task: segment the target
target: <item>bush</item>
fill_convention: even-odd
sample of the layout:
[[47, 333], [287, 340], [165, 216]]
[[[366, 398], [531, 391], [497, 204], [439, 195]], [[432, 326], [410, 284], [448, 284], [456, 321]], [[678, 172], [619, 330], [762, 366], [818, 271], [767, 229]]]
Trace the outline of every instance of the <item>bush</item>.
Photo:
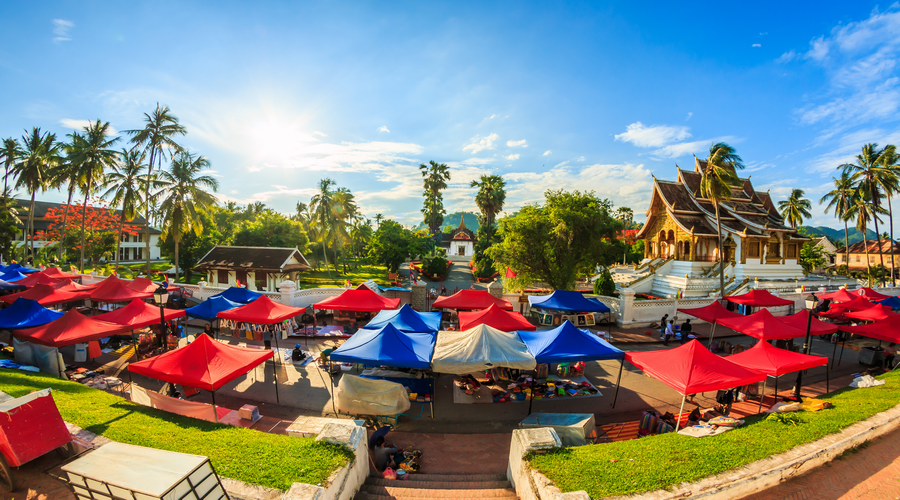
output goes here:
[[422, 268], [425, 273], [430, 276], [444, 276], [447, 272], [448, 260], [441, 256], [438, 255], [434, 256], [428, 257], [422, 261]]
[[597, 295], [612, 296], [615, 291], [615, 284], [608, 268], [604, 268], [599, 277], [594, 281], [593, 288], [593, 292]]

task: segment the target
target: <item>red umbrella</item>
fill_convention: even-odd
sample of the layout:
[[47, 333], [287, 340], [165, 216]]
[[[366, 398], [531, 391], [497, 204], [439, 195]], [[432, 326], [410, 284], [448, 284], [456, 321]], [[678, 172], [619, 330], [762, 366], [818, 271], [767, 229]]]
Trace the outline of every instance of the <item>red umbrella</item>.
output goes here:
[[54, 288], [50, 285], [42, 284], [37, 284], [30, 289], [25, 291], [0, 297], [1, 300], [11, 305], [19, 297], [37, 301], [40, 305], [47, 306], [82, 300], [89, 297], [88, 292], [69, 292]]
[[[127, 305], [116, 310], [95, 316], [93, 318], [104, 321], [127, 326], [133, 329], [142, 328], [154, 324], [160, 323], [160, 310], [158, 306], [154, 306], [139, 299], [135, 299]], [[165, 308], [163, 314], [165, 321], [169, 321], [187, 315], [184, 310], [169, 309]]]
[[786, 339], [804, 337], [806, 335], [805, 322], [802, 329], [785, 324], [781, 319], [774, 316], [767, 309], [763, 309], [755, 313], [747, 316], [741, 316], [734, 318], [722, 318], [719, 323], [738, 332], [763, 340], [767, 340]]
[[400, 298], [392, 299], [384, 297], [367, 288], [365, 289], [347, 289], [338, 296], [330, 297], [312, 306], [317, 309], [372, 312], [397, 309], [400, 305]]
[[729, 356], [728, 360], [743, 367], [775, 377], [784, 374], [826, 365], [829, 360], [825, 357], [808, 355], [774, 347], [761, 339], [756, 345], [740, 353]]
[[844, 288], [841, 288], [837, 290], [838, 291], [817, 295], [817, 299], [828, 299], [836, 303], [847, 302], [855, 299], [860, 296], [857, 294], [853, 294], [849, 292]]

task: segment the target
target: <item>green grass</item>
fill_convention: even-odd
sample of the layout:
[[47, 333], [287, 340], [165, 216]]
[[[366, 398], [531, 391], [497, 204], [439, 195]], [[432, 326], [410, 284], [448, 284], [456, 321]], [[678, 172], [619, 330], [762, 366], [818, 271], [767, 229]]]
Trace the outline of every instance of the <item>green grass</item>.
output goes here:
[[49, 387], [64, 420], [97, 434], [119, 442], [210, 457], [219, 475], [254, 484], [285, 490], [294, 482], [313, 484], [323, 483], [333, 471], [349, 462], [354, 454], [343, 447], [307, 439], [271, 434], [184, 417], [135, 404], [113, 395], [72, 382], [60, 380], [46, 375], [0, 368], [0, 390], [16, 397]]
[[[312, 270], [301, 273], [297, 283], [299, 289], [331, 287], [343, 287], [348, 278], [354, 286], [364, 281], [373, 280], [378, 284], [384, 286], [389, 286], [388, 273], [387, 268], [384, 266], [361, 264], [356, 267], [352, 264], [348, 262], [348, 273], [336, 272], [332, 269], [330, 277], [328, 270]], [[340, 264], [337, 269], [342, 272], [342, 267]]]
[[533, 466], [553, 481], [564, 492], [585, 490], [592, 499], [668, 488], [683, 482], [691, 482], [771, 456], [839, 431], [850, 425], [900, 404], [900, 372], [892, 372], [878, 377], [886, 381], [885, 385], [872, 388], [856, 389], [845, 388], [823, 399], [830, 401], [835, 407], [817, 412], [799, 413], [800, 423], [796, 425], [764, 420], [761, 416], [748, 417], [744, 426], [717, 436], [696, 438], [671, 433], [628, 441], [553, 450], [545, 454], [530, 454], [527, 458]]

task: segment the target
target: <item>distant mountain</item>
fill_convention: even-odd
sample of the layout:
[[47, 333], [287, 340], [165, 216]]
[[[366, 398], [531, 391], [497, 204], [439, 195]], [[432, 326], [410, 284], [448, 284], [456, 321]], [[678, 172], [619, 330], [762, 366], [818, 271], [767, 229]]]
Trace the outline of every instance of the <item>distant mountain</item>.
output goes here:
[[[815, 236], [827, 236], [839, 249], [844, 246], [845, 237], [843, 229], [838, 229], [822, 226], [802, 226], [799, 228], [808, 234]], [[851, 226], [849, 229], [849, 241], [851, 245], [862, 240], [862, 234], [856, 228]], [[876, 240], [876, 233], [871, 229], [867, 229], [866, 234], [868, 240]]]
[[[465, 212], [455, 212], [444, 216], [443, 227], [450, 226], [454, 228], [459, 226], [461, 218], [464, 218], [466, 227], [476, 233], [481, 225], [478, 222], [477, 216], [475, 213]], [[423, 221], [415, 230], [427, 229], [427, 225]]]

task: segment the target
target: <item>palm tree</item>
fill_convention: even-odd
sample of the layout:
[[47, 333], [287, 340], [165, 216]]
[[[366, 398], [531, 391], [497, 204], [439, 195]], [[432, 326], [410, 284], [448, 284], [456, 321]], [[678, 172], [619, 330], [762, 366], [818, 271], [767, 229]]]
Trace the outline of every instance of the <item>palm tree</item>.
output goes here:
[[487, 226], [493, 226], [496, 216], [502, 209], [505, 202], [505, 182], [501, 176], [497, 175], [482, 175], [479, 181], [473, 180], [469, 186], [479, 188], [475, 198], [475, 202], [482, 214], [482, 219], [480, 223]]
[[353, 223], [359, 216], [355, 198], [348, 188], [338, 188], [334, 193], [334, 202], [331, 209], [332, 213], [333, 241], [336, 240], [340, 247], [341, 251], [341, 257], [344, 263], [344, 273], [347, 273], [347, 257], [344, 251], [344, 242], [351, 242], [351, 236]]
[[161, 200], [159, 207], [163, 222], [162, 237], [172, 234], [175, 245], [176, 282], [179, 276], [179, 245], [182, 235], [189, 231], [193, 231], [195, 235], [200, 236], [203, 230], [201, 215], [208, 212], [217, 202], [216, 198], [203, 188], [207, 188], [217, 192], [219, 184], [213, 176], [201, 175], [202, 171], [209, 169], [210, 163], [206, 158], [181, 151], [171, 164], [171, 171], [158, 170], [161, 191], [157, 194]]
[[22, 151], [18, 162], [13, 167], [12, 174], [17, 178], [15, 188], [22, 188], [31, 193], [31, 200], [28, 217], [28, 234], [30, 239], [31, 255], [34, 256], [34, 211], [35, 197], [38, 190], [45, 191], [50, 183], [52, 170], [59, 160], [59, 143], [57, 143], [55, 134], [49, 132], [42, 134], [39, 127], [34, 127], [30, 133], [22, 136]]
[[741, 157], [736, 154], [736, 150], [726, 143], [721, 142], [710, 145], [709, 155], [703, 168], [700, 188], [701, 196], [710, 200], [715, 208], [719, 259], [721, 268], [719, 273], [720, 283], [720, 294], [724, 298], [724, 269], [725, 265], [721, 227], [719, 214], [721, 202], [730, 200], [732, 196], [732, 187], [736, 186], [740, 181], [735, 170], [744, 168]]
[[[332, 209], [334, 192], [330, 189], [335, 185], [335, 181], [329, 178], [319, 180], [319, 192], [311, 198], [311, 206], [315, 207], [315, 219], [318, 223], [319, 227], [319, 237], [322, 241], [325, 264], [326, 269], [328, 269], [327, 251], [327, 240], [329, 233], [330, 226], [333, 215]], [[331, 272], [329, 268], [329, 276], [331, 276]]]
[[[881, 162], [882, 166], [892, 172], [895, 178], [900, 177], [897, 172], [900, 172], [900, 154], [898, 154], [896, 146], [892, 145], [887, 145], [882, 155]], [[896, 286], [895, 275], [895, 269], [894, 240], [892, 210], [892, 197], [898, 190], [896, 185], [892, 188], [885, 191], [888, 203], [888, 212], [890, 231], [889, 238], [891, 242], [891, 272], [892, 286]]]
[[849, 247], [849, 236], [848, 219], [845, 217], [853, 207], [854, 188], [852, 180], [847, 172], [842, 172], [840, 179], [832, 177], [836, 188], [825, 194], [819, 201], [820, 204], [827, 202], [826, 210], [831, 210], [837, 219], [845, 221], [845, 239], [846, 263], [849, 269], [850, 258]]
[[778, 207], [783, 218], [795, 229], [802, 224], [804, 217], [808, 218], [812, 217], [811, 211], [811, 202], [807, 199], [803, 198], [804, 194], [804, 190], [795, 188], [787, 199], [779, 202]]
[[112, 171], [107, 176], [107, 183], [103, 186], [108, 189], [102, 196], [111, 200], [111, 204], [115, 207], [121, 206], [120, 221], [115, 254], [115, 269], [118, 273], [119, 265], [119, 258], [122, 235], [122, 231], [125, 221], [134, 220], [143, 202], [141, 194], [141, 188], [144, 181], [141, 177], [146, 166], [144, 162], [146, 155], [136, 148], [129, 149], [123, 148], [119, 154], [119, 161], [112, 167]]
[[[892, 169], [884, 166], [884, 149], [878, 149], [877, 143], [870, 143], [863, 146], [861, 153], [856, 158], [856, 163], [843, 164], [838, 167], [851, 174], [851, 178], [866, 200], [874, 206], [876, 210], [881, 207], [882, 199], [886, 192], [896, 190], [898, 183], [897, 177]], [[881, 239], [878, 225], [879, 219], [875, 217], [874, 222], [881, 266], [884, 267], [883, 252], [881, 246]], [[885, 282], [882, 274], [882, 287]]]
[[125, 131], [132, 136], [131, 141], [137, 147], [144, 148], [145, 152], [149, 152], [149, 161], [145, 186], [144, 200], [146, 205], [145, 223], [146, 237], [145, 241], [146, 261], [146, 274], [150, 276], [150, 237], [151, 197], [149, 191], [155, 162], [161, 170], [164, 151], [169, 150], [170, 161], [176, 153], [182, 149], [175, 141], [175, 136], [187, 134], [187, 130], [170, 111], [167, 106], [161, 106], [157, 103], [156, 109], [150, 114], [144, 113], [144, 128]]
[[375, 221], [377, 226], [380, 226], [380, 222], [385, 218], [382, 213], [377, 213], [374, 217]]
[[302, 221], [305, 214], [308, 208], [307, 204], [301, 202], [297, 202], [295, 207], [296, 213], [291, 217], [298, 221]]
[[14, 138], [8, 138], [3, 140], [2, 148], [0, 148], [0, 156], [3, 160], [5, 170], [4, 181], [4, 193], [8, 192], [8, 178], [10, 173], [10, 169], [16, 162], [18, 158], [22, 155], [22, 151], [17, 140]]
[[[884, 209], [876, 206], [865, 198], [865, 194], [857, 190], [854, 194], [851, 200], [851, 208], [845, 216], [845, 220], [855, 220], [857, 230], [862, 234], [866, 257], [867, 275], [867, 279], [871, 280], [871, 269], [868, 250], [869, 248], [868, 241], [866, 237], [867, 226], [870, 221], [878, 221], [878, 216], [887, 212]], [[849, 271], [849, 260], [847, 264]]]
[[111, 147], [121, 139], [117, 137], [109, 137], [109, 122], [102, 123], [99, 119], [84, 126], [83, 133], [68, 134], [72, 141], [68, 159], [76, 170], [76, 177], [80, 190], [85, 196], [82, 211], [82, 227], [79, 269], [82, 274], [84, 270], [84, 262], [86, 223], [86, 208], [89, 197], [97, 187], [103, 185], [106, 180], [106, 170], [115, 167], [118, 153]]
[[450, 179], [450, 174], [448, 166], [431, 160], [428, 165], [420, 164], [419, 168], [424, 179], [423, 183], [425, 191], [426, 201], [426, 205], [423, 211], [426, 215], [430, 215], [430, 221], [429, 228], [432, 234], [440, 234], [440, 224], [437, 220], [438, 213], [443, 211], [441, 191], [447, 188], [447, 183]]

